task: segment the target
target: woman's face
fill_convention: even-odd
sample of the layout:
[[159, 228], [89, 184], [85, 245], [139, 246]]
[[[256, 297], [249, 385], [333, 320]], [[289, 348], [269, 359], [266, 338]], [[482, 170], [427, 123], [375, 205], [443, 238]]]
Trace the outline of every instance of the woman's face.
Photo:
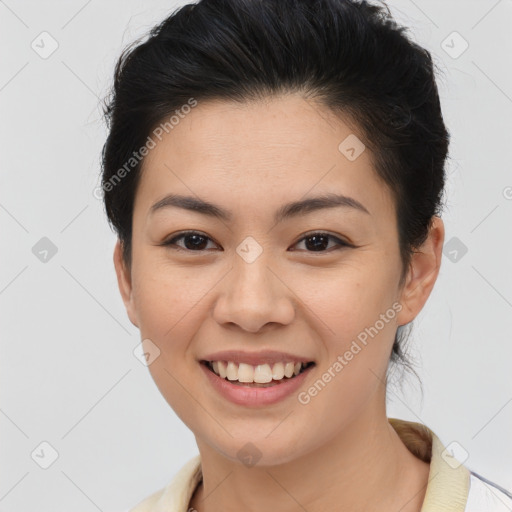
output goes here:
[[[385, 399], [384, 380], [397, 326], [410, 322], [424, 305], [438, 270], [418, 262], [418, 276], [426, 281], [419, 287], [414, 279], [408, 279], [404, 288], [398, 289], [401, 268], [395, 211], [390, 192], [372, 170], [371, 153], [361, 145], [352, 129], [324, 108], [293, 94], [257, 103], [200, 102], [148, 152], [134, 206], [131, 273], [122, 266], [118, 244], [114, 255], [120, 288], [130, 319], [139, 329], [149, 355], [149, 370], [163, 396], [200, 442], [235, 461], [247, 450], [260, 458], [260, 464], [277, 464], [304, 455], [337, 436], [345, 426], [372, 410], [381, 414]], [[277, 352], [271, 362], [298, 360], [315, 362], [307, 372], [269, 387], [251, 389], [228, 383], [229, 397], [216, 389], [220, 379], [201, 363], [217, 351], [244, 351], [237, 360], [264, 364], [263, 351]], [[226, 214], [222, 216], [169, 204], [151, 209], [170, 194], [207, 202]], [[304, 208], [287, 206], [327, 195], [343, 195], [362, 206], [309, 203]], [[287, 393], [277, 398], [278, 386], [287, 386]], [[199, 236], [175, 237], [191, 230]], [[174, 239], [174, 245], [163, 244]]]

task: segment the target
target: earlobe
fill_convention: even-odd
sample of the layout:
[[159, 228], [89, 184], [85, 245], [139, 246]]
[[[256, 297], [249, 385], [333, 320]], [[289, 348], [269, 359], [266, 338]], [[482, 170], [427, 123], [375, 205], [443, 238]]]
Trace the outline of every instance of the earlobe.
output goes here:
[[119, 290], [127, 312], [129, 318], [134, 326], [139, 327], [136, 317], [131, 278], [131, 272], [126, 266], [122, 256], [122, 246], [120, 241], [118, 238], [114, 249], [113, 260], [117, 278]]
[[416, 250], [412, 257], [406, 281], [402, 291], [400, 302], [403, 308], [397, 318], [397, 325], [404, 325], [412, 321], [420, 312], [430, 295], [438, 276], [442, 258], [442, 251], [445, 233], [444, 228], [444, 223], [440, 217], [435, 216], [432, 221], [428, 236], [426, 240], [419, 249]]

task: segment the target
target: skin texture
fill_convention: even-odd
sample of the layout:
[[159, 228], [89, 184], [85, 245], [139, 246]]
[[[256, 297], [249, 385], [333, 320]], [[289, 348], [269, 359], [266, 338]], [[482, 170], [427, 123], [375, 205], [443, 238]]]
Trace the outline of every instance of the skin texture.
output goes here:
[[[413, 320], [427, 301], [439, 271], [444, 234], [443, 221], [435, 216], [428, 239], [414, 256], [403, 288], [398, 288], [401, 268], [395, 208], [390, 191], [374, 172], [368, 148], [352, 162], [338, 150], [339, 143], [356, 131], [326, 108], [294, 94], [244, 104], [216, 101], [200, 103], [147, 154], [134, 206], [131, 270], [122, 263], [119, 241], [114, 249], [114, 262], [120, 291], [131, 322], [162, 351], [148, 369], [165, 399], [195, 435], [202, 462], [203, 480], [189, 504], [200, 512], [235, 510], [297, 510], [299, 504], [310, 512], [325, 510], [370, 510], [412, 512], [421, 510], [430, 467], [409, 452], [387, 420], [385, 405], [385, 375], [397, 327]], [[303, 406], [295, 394], [273, 405], [251, 409], [224, 400], [209, 384], [198, 362], [208, 352], [231, 349], [256, 350], [272, 349], [306, 356], [317, 363], [299, 391], [307, 390], [350, 346], [359, 333], [376, 322], [395, 302], [402, 308], [319, 394]], [[371, 214], [344, 207], [324, 209], [274, 224], [273, 215], [283, 204], [328, 192], [340, 193], [359, 200]], [[174, 207], [148, 214], [151, 206], [170, 192], [199, 197], [233, 212], [229, 222]], [[176, 242], [184, 251], [158, 245], [185, 230], [196, 230], [208, 237], [200, 252], [183, 238]], [[236, 253], [236, 248], [249, 235], [262, 247], [263, 253], [250, 265]], [[244, 466], [236, 454], [249, 441], [258, 447], [262, 457], [254, 467]], [[324, 231], [355, 246], [338, 246], [336, 239], [328, 239], [324, 248], [317, 251], [304, 235]]]

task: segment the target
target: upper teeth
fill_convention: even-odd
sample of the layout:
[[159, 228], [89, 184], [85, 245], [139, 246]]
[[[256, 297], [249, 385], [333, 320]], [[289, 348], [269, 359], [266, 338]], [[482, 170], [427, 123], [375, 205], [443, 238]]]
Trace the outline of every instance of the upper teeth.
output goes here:
[[252, 383], [267, 383], [273, 380], [281, 380], [285, 376], [288, 378], [299, 374], [303, 366], [308, 363], [297, 363], [289, 362], [285, 363], [279, 362], [272, 365], [267, 364], [263, 364], [255, 366], [244, 363], [237, 363], [230, 361], [212, 361], [210, 364], [214, 372], [222, 378], [226, 378], [231, 381], [239, 380], [239, 382]]

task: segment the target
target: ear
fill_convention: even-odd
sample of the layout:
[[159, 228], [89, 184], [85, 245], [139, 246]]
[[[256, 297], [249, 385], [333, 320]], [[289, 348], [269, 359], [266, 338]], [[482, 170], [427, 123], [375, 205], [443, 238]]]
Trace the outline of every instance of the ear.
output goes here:
[[420, 312], [427, 300], [437, 279], [442, 259], [442, 251], [445, 233], [444, 224], [441, 218], [434, 216], [431, 225], [428, 237], [422, 245], [413, 255], [404, 286], [401, 293], [400, 302], [403, 308], [399, 313], [397, 317], [397, 325], [405, 325], [414, 319]]
[[131, 277], [131, 271], [127, 268], [122, 256], [122, 246], [120, 240], [118, 239], [115, 246], [113, 258], [119, 289], [121, 295], [129, 318], [133, 325], [139, 328], [138, 324], [132, 290]]

